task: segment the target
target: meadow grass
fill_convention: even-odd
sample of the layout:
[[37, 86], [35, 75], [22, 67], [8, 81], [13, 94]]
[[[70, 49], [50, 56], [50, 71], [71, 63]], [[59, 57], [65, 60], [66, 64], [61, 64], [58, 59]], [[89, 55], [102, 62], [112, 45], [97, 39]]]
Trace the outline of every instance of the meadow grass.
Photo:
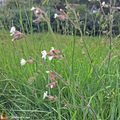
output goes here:
[[[21, 119], [40, 120], [90, 120], [94, 119], [101, 120], [120, 120], [120, 87], [119, 89], [120, 83], [119, 84], [120, 76], [120, 65], [119, 54], [120, 40], [114, 40], [113, 43], [110, 65], [108, 65], [109, 42], [107, 37], [88, 37], [86, 36], [82, 38], [86, 41], [87, 47], [92, 59], [92, 66], [89, 60], [88, 56], [84, 47], [83, 41], [77, 36], [68, 36], [56, 34], [54, 36], [49, 33], [43, 33], [26, 35], [24, 39], [19, 40], [14, 43], [11, 40], [9, 33], [5, 31], [1, 31], [0, 34], [0, 92], [0, 112], [6, 112], [10, 120], [16, 117], [21, 117]], [[51, 46], [62, 51], [64, 56], [63, 60], [57, 60], [47, 61], [43, 64], [41, 56], [41, 51], [45, 49], [46, 50], [50, 50]], [[45, 87], [49, 82], [48, 76], [46, 72], [48, 70], [54, 70], [63, 77], [58, 81], [58, 87], [52, 90]], [[47, 90], [51, 94], [57, 96], [57, 100], [53, 102], [45, 100], [43, 100], [43, 93]], [[31, 56], [34, 60], [34, 64], [22, 66], [21, 67], [20, 62], [21, 58], [27, 59]], [[54, 39], [55, 36], [58, 39]]]

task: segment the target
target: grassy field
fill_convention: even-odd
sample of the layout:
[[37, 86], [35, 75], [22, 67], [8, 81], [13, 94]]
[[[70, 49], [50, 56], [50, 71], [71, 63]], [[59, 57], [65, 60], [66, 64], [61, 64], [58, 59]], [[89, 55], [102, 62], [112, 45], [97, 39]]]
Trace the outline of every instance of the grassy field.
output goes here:
[[[9, 34], [5, 31], [1, 31], [0, 34], [0, 112], [5, 111], [10, 120], [16, 119], [35, 120], [94, 120], [120, 120], [120, 61], [119, 57], [120, 51], [120, 40], [113, 40], [111, 54], [111, 59], [109, 62], [109, 42], [108, 38], [104, 37], [83, 37], [86, 43], [88, 50], [85, 49], [83, 41], [81, 41], [80, 37], [59, 35], [57, 34], [54, 36], [49, 33], [43, 33], [27, 35], [25, 38], [20, 40], [13, 43]], [[44, 50], [50, 51], [51, 47], [61, 50], [64, 56], [63, 60], [58, 60], [56, 59], [51, 61], [47, 60], [43, 63], [41, 56], [41, 51]], [[56, 71], [61, 77], [57, 80], [58, 84], [57, 87], [52, 89], [45, 87], [50, 81], [46, 72], [51, 70]], [[55, 101], [43, 100], [43, 95], [46, 90], [51, 95], [57, 96], [57, 99]], [[34, 64], [27, 64], [24, 66], [19, 65], [22, 58], [27, 59], [31, 56], [34, 60]], [[90, 63], [90, 56], [92, 61]], [[88, 51], [90, 54], [88, 57]]]

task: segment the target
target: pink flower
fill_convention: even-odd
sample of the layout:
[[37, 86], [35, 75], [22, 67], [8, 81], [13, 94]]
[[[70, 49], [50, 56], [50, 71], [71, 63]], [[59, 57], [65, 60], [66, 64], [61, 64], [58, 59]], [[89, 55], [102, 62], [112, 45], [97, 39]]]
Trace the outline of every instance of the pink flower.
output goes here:
[[60, 14], [55, 13], [54, 16], [54, 18], [60, 20], [60, 21], [64, 21], [68, 19], [68, 17], [66, 13], [65, 13], [63, 9], [60, 9]]
[[13, 41], [23, 38], [24, 35], [22, 35], [24, 34], [16, 30], [17, 29], [13, 26], [12, 28], [11, 26], [10, 34], [13, 38], [12, 41]]
[[37, 7], [33, 7], [32, 6], [31, 11], [33, 11], [36, 17], [38, 17], [46, 13], [41, 9]]

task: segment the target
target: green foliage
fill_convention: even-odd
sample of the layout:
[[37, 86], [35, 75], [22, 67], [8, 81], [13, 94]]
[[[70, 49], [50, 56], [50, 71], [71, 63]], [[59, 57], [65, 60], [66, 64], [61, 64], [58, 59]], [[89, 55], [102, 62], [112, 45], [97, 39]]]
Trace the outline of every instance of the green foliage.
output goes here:
[[[93, 119], [94, 115], [98, 118], [95, 119], [118, 119], [120, 115], [119, 108], [120, 108], [119, 99], [119, 83], [120, 75], [119, 77], [120, 69], [119, 54], [120, 50], [118, 49], [120, 45], [119, 40], [113, 42], [114, 46], [113, 45], [112, 56], [109, 69], [108, 68], [108, 54], [109, 50], [108, 45], [108, 40], [104, 41], [105, 37], [86, 37], [82, 38], [87, 42], [88, 49], [92, 57], [94, 67], [92, 67], [90, 63], [82, 42], [79, 37], [55, 35], [56, 39], [49, 33], [39, 34], [35, 34], [27, 35], [25, 39], [18, 40], [13, 44], [9, 35], [6, 31], [0, 31], [0, 35], [2, 40], [0, 42], [0, 53], [1, 57], [0, 62], [0, 92], [1, 90], [0, 99], [0, 112], [5, 111], [10, 119], [13, 119], [13, 117], [27, 117], [32, 120], [37, 119], [41, 120], [45, 119], [51, 120], [55, 119], [56, 120], [60, 119], [64, 120], [77, 119], [84, 120]], [[53, 102], [47, 101], [42, 99], [44, 91], [48, 90], [45, 86], [49, 81], [45, 70], [55, 70], [64, 78], [64, 82], [70, 83], [65, 86], [60, 79], [58, 82], [59, 84], [58, 88], [54, 89], [49, 93], [58, 96], [57, 102]], [[52, 46], [63, 51], [64, 59], [59, 61], [56, 60], [52, 61], [46, 61], [43, 65], [41, 55], [41, 51], [45, 49], [49, 50], [51, 46]], [[27, 59], [30, 56], [35, 59], [34, 64], [22, 66], [20, 66], [20, 59], [23, 58]], [[36, 77], [31, 83], [29, 83], [29, 79]]]

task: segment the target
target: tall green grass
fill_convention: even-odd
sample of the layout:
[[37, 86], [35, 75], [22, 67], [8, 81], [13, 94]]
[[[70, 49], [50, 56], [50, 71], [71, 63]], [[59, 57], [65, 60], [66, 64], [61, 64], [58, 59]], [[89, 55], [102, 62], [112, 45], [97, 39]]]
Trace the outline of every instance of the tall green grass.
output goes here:
[[[85, 120], [94, 119], [103, 120], [107, 119], [114, 120], [114, 119], [119, 120], [120, 116], [120, 106], [119, 101], [120, 97], [119, 92], [119, 81], [120, 77], [119, 75], [120, 71], [119, 52], [119, 47], [120, 45], [119, 40], [114, 41], [114, 46], [112, 50], [112, 55], [109, 70], [107, 69], [108, 65], [108, 55], [109, 51], [108, 40], [105, 41], [105, 37], [97, 38], [99, 37], [83, 37], [87, 44], [88, 49], [91, 55], [93, 67], [89, 64], [89, 60], [86, 51], [84, 47], [83, 41], [81, 41], [79, 37], [69, 36], [54, 34], [54, 37], [50, 33], [44, 33], [27, 35], [24, 39], [17, 41], [13, 44], [9, 35], [9, 33], [1, 31], [0, 34], [1, 38], [0, 43], [0, 53], [1, 57], [0, 62], [0, 112], [5, 111], [11, 120], [15, 117], [27, 117], [24, 119], [38, 120]], [[44, 64], [42, 63], [41, 52], [43, 49], [49, 50], [52, 46], [62, 51], [64, 55], [64, 60], [58, 60], [48, 61]], [[52, 90], [48, 89], [44, 86], [49, 83], [48, 75], [44, 72], [48, 70], [53, 70], [60, 74], [63, 78], [64, 82], [62, 80], [58, 80], [58, 87]], [[47, 101], [42, 99], [44, 91], [47, 90], [51, 93], [49, 94], [55, 95], [59, 98], [54, 102]], [[20, 66], [20, 61], [22, 57], [26, 59], [30, 56], [35, 59], [34, 64], [30, 65]], [[53, 37], [57, 38], [56, 40], [52, 40], [55, 38]], [[68, 84], [64, 84], [65, 81]]]
[[[10, 36], [8, 32], [4, 30], [0, 31], [0, 112], [6, 112], [10, 120], [17, 119], [44, 120], [105, 120], [120, 120], [120, 102], [119, 104], [120, 96], [119, 94], [120, 90], [120, 81], [119, 83], [120, 75], [120, 68], [119, 51], [120, 44], [119, 39], [110, 38], [115, 41], [110, 42], [107, 36], [93, 37], [83, 36], [78, 22], [72, 25], [81, 33], [81, 37], [73, 35], [69, 36], [56, 34], [52, 32], [51, 26], [49, 21], [47, 21], [48, 27], [48, 32], [42, 33], [33, 34], [32, 23], [32, 12], [29, 17], [26, 12], [26, 17], [28, 20], [30, 31], [31, 34], [27, 34], [24, 38], [13, 43]], [[52, 47], [61, 50], [64, 56], [63, 60], [55, 60], [49, 61], [47, 60], [43, 65], [43, 61], [41, 57], [41, 51], [44, 49], [48, 51]], [[60, 80], [58, 80], [58, 87], [52, 90], [45, 87], [50, 81], [45, 71], [51, 70], [55, 71], [62, 76]], [[43, 100], [43, 93], [47, 90], [52, 95], [57, 95], [57, 100], [54, 102]], [[34, 64], [22, 66], [21, 67], [20, 62], [21, 58], [27, 59], [31, 56], [34, 60]], [[21, 27], [22, 31], [28, 31], [28, 25], [24, 30], [23, 23], [22, 12], [22, 8], [16, 3], [19, 9], [19, 20]], [[74, 13], [76, 18], [77, 19], [76, 13]]]

